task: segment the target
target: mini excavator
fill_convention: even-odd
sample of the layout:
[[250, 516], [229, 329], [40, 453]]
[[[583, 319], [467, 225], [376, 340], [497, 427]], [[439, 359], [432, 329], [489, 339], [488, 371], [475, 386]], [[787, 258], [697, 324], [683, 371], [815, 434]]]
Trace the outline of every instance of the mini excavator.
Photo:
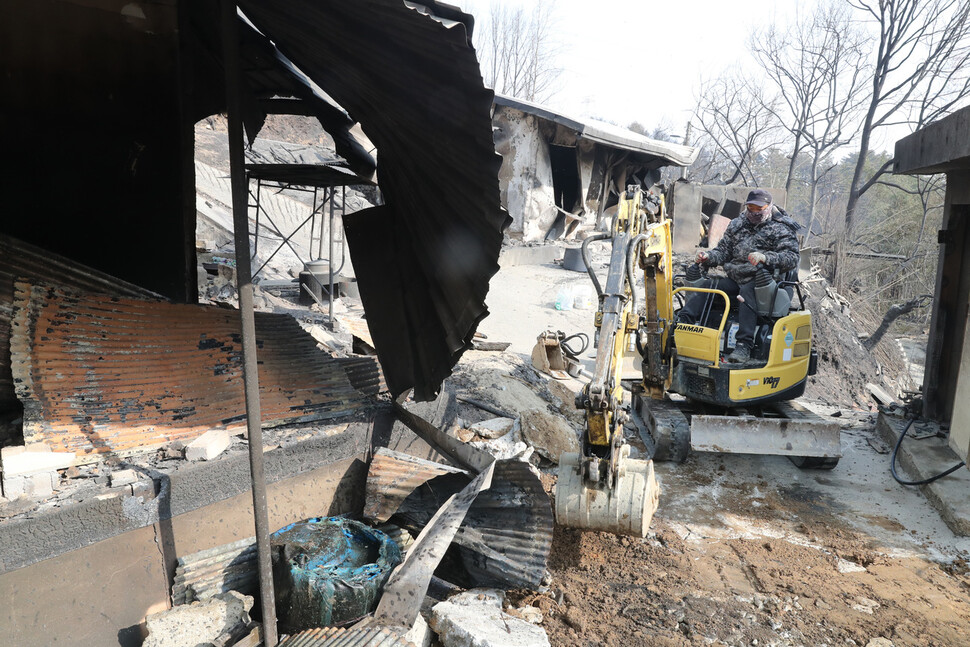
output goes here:
[[[583, 242], [582, 255], [600, 302], [595, 317], [596, 362], [589, 382], [576, 399], [576, 406], [586, 412], [580, 453], [562, 454], [555, 496], [557, 521], [562, 525], [644, 537], [660, 498], [652, 460], [682, 461], [691, 450], [786, 455], [801, 468], [833, 468], [839, 457], [839, 426], [817, 417], [791, 401], [803, 393], [808, 375], [814, 374], [818, 359], [812, 347], [812, 321], [796, 279], [775, 276], [764, 265], [758, 267], [755, 304], [732, 302], [697, 265], [689, 266], [674, 284], [671, 229], [663, 197], [631, 185], [621, 196], [609, 231], [589, 237]], [[742, 307], [756, 308], [759, 323], [749, 363], [725, 364], [722, 358], [733, 350], [738, 309]], [[706, 295], [704, 313], [698, 322], [677, 323], [674, 303], [691, 294]], [[611, 256], [604, 286], [589, 264], [589, 244], [600, 240], [611, 240]], [[634, 427], [651, 451], [653, 460], [633, 459], [624, 436], [624, 424]], [[624, 405], [624, 385], [631, 392], [630, 405]], [[642, 304], [635, 278], [642, 273]]]

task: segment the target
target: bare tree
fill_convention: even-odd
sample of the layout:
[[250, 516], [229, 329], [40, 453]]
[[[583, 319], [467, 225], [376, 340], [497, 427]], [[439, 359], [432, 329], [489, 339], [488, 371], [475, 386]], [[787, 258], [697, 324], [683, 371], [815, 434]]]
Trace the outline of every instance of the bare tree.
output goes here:
[[790, 135], [792, 150], [785, 185], [786, 192], [790, 194], [798, 160], [807, 158], [809, 193], [808, 236], [814, 221], [819, 181], [836, 165], [830, 155], [837, 149], [850, 143], [858, 131], [860, 109], [865, 99], [866, 80], [872, 72], [866, 61], [871, 38], [854, 23], [849, 7], [841, 0], [830, 0], [817, 6], [807, 20], [798, 20], [785, 31], [771, 27], [763, 36], [756, 33], [752, 38], [753, 53], [777, 91], [778, 99], [766, 104]]
[[[868, 178], [863, 178], [874, 131], [882, 127], [905, 123], [917, 128], [952, 111], [970, 92], [970, 4], [963, 0], [849, 0], [849, 4], [869, 17], [878, 30], [878, 45], [875, 55], [869, 100], [859, 139], [859, 149], [845, 211], [845, 238], [851, 237], [859, 199], [868, 190], [892, 167], [891, 158]], [[837, 266], [833, 277], [838, 278]]]
[[555, 17], [552, 4], [544, 0], [539, 0], [530, 9], [520, 6], [515, 7], [496, 2], [490, 5], [480, 28], [476, 29], [475, 39], [485, 83], [497, 92], [529, 101], [543, 102], [555, 95], [558, 80], [562, 71], [556, 64], [558, 47], [554, 39], [555, 27]]
[[760, 155], [777, 144], [778, 126], [775, 106], [762, 97], [763, 89], [754, 84], [737, 68], [705, 84], [702, 88], [692, 123], [698, 130], [696, 143], [709, 150], [708, 168], [728, 168], [726, 178], [722, 175], [719, 179], [726, 185], [740, 181], [749, 185], [758, 185], [759, 179], [756, 165]]

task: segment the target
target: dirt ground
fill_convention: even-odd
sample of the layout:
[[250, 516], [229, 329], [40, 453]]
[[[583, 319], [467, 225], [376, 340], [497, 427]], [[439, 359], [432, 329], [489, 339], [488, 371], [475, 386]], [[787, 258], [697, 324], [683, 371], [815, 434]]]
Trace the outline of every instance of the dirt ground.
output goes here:
[[[942, 564], [914, 554], [898, 555], [844, 522], [839, 506], [808, 496], [802, 488], [780, 487], [763, 479], [725, 492], [716, 517], [742, 517], [750, 529], [742, 536], [716, 536], [720, 519], [710, 519], [714, 530], [710, 535], [667, 514], [663, 508], [653, 522], [651, 535], [642, 539], [557, 527], [549, 566], [554, 580], [547, 593], [515, 592], [512, 605], [531, 604], [544, 611], [544, 626], [553, 645], [673, 645], [866, 645], [883, 637], [896, 647], [951, 646], [966, 645], [970, 630], [970, 585], [965, 558]], [[703, 481], [708, 461], [689, 460], [677, 468]], [[760, 489], [761, 506], [751, 507], [751, 495]], [[885, 517], [877, 521], [893, 527], [899, 523]]]

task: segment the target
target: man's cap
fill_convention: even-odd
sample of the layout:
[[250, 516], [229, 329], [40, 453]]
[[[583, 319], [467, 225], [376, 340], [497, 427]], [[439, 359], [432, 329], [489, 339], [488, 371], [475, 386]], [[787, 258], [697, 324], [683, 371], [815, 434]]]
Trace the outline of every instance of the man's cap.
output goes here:
[[745, 202], [747, 204], [754, 204], [762, 206], [772, 203], [772, 196], [766, 191], [762, 189], [755, 189], [750, 191]]

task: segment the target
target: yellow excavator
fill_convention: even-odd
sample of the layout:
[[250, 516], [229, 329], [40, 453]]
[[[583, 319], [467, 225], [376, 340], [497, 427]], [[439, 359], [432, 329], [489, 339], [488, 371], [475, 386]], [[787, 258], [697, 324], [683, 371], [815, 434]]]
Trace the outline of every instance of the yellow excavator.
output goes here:
[[[715, 289], [697, 265], [690, 266], [674, 288], [671, 229], [663, 197], [631, 185], [621, 196], [609, 232], [588, 237], [581, 252], [600, 301], [595, 318], [596, 363], [588, 383], [576, 399], [576, 406], [586, 412], [581, 452], [562, 454], [555, 496], [557, 521], [562, 525], [644, 537], [660, 497], [652, 460], [633, 459], [624, 436], [624, 424], [635, 428], [656, 460], [684, 461], [690, 450], [787, 455], [800, 467], [834, 468], [839, 456], [838, 425], [823, 420], [789, 401], [803, 394], [807, 377], [815, 372], [816, 356], [812, 348], [812, 322], [796, 279], [774, 276], [761, 265], [756, 280], [757, 303], [732, 303], [725, 292]], [[722, 357], [732, 351], [739, 307], [756, 308], [759, 324], [749, 363], [724, 364]], [[674, 302], [691, 293], [708, 295], [700, 322], [677, 323]], [[605, 285], [601, 285], [589, 261], [589, 243], [610, 239], [611, 253]], [[630, 405], [624, 405], [624, 385], [631, 392]], [[638, 290], [636, 278], [642, 272], [642, 290]], [[639, 371], [627, 379], [639, 363]]]

